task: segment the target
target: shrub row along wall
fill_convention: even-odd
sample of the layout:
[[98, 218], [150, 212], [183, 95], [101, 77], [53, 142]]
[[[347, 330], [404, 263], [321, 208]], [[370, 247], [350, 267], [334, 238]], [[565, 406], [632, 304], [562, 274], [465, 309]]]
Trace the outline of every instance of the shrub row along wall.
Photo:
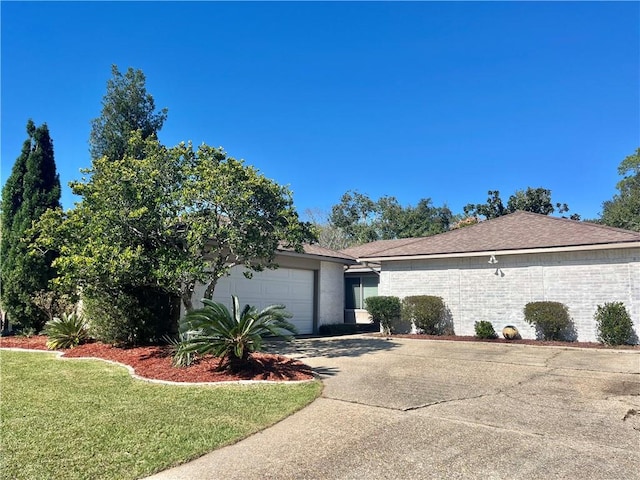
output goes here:
[[489, 256], [395, 262], [383, 262], [380, 277], [379, 294], [403, 297], [415, 295], [433, 295], [442, 297], [451, 313], [456, 335], [474, 335], [474, 322], [481, 320], [490, 321], [498, 331], [509, 324], [517, 327], [523, 338], [536, 338], [535, 328], [524, 322], [523, 308], [527, 303], [537, 301], [556, 301], [566, 305], [577, 332], [579, 341], [597, 341], [597, 330], [594, 318], [597, 305], [617, 301], [624, 303], [631, 317], [636, 332], [640, 331], [640, 249], [618, 249], [597, 251], [497, 256], [498, 264], [487, 264]]

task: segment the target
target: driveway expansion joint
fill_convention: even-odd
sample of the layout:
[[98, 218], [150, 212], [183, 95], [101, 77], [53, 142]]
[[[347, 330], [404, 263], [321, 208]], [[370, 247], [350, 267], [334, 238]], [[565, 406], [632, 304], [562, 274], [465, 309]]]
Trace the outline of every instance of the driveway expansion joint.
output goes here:
[[407, 412], [426, 409], [429, 407], [450, 403], [460, 402], [496, 396], [501, 394], [501, 391], [495, 391], [497, 392], [488, 393], [472, 396], [457, 398], [445, 399], [414, 406], [404, 408], [401, 410]]

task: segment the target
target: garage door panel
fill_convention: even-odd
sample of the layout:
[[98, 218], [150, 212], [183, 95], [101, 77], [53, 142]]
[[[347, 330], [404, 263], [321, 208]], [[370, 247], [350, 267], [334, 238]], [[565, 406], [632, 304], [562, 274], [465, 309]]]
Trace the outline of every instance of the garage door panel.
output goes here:
[[261, 310], [269, 305], [280, 304], [285, 305], [287, 311], [293, 315], [290, 320], [296, 327], [301, 334], [313, 332], [313, 312], [314, 278], [313, 271], [282, 268], [274, 270], [266, 270], [262, 272], [254, 272], [251, 280], [244, 277], [242, 268], [235, 268], [231, 270], [230, 275], [219, 280], [214, 293], [214, 300], [221, 302], [231, 308], [231, 295], [237, 295], [241, 307], [247, 304], [252, 305]]
[[263, 284], [263, 293], [268, 296], [272, 297], [275, 295], [280, 295], [289, 297], [292, 293], [292, 286], [286, 283], [272, 282], [267, 284]]

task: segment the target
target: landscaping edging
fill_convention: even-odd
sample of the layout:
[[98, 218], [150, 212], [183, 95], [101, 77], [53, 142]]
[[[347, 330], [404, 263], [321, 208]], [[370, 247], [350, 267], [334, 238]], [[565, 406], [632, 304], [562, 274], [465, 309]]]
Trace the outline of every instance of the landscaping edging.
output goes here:
[[284, 380], [280, 381], [274, 380], [244, 380], [201, 382], [181, 382], [151, 378], [138, 375], [133, 367], [124, 363], [98, 357], [65, 357], [64, 352], [57, 350], [49, 350], [31, 349], [15, 347], [0, 347], [1, 350], [25, 352], [50, 353], [56, 354], [56, 359], [69, 361], [74, 360], [98, 360], [126, 368], [132, 378], [151, 383], [180, 386], [213, 386], [246, 385], [275, 384], [279, 385], [286, 384], [297, 384], [313, 382], [320, 378], [316, 371], [313, 372], [313, 378], [304, 380]]

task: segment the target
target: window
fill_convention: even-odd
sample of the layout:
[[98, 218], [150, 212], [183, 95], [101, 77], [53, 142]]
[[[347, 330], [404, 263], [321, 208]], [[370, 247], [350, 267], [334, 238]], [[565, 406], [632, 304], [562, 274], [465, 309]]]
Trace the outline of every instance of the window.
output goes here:
[[370, 276], [345, 277], [345, 309], [364, 309], [365, 307], [364, 300], [370, 297], [378, 295], [378, 287], [379, 279], [377, 275]]

